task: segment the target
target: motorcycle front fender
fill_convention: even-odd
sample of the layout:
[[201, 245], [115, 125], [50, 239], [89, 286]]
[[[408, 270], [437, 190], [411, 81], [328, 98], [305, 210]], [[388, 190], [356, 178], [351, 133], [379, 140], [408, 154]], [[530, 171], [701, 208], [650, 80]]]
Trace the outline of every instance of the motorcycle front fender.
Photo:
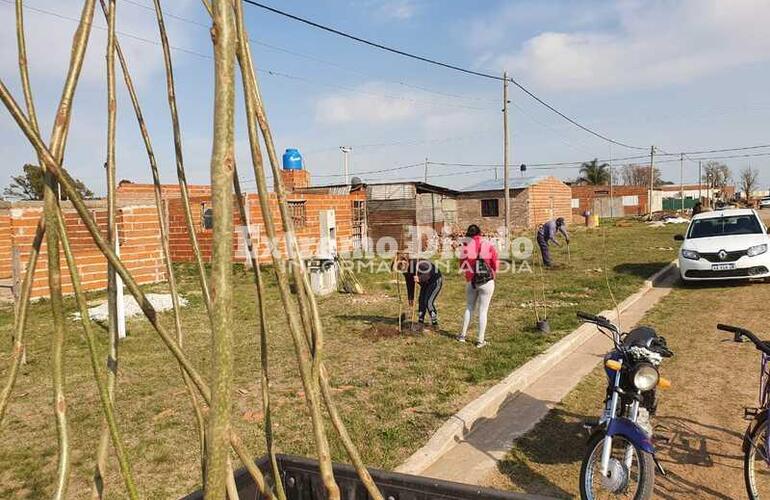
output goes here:
[[614, 418], [608, 423], [606, 434], [610, 436], [618, 435], [623, 437], [639, 449], [650, 454], [655, 454], [655, 449], [651, 439], [647, 435], [636, 423], [626, 418]]

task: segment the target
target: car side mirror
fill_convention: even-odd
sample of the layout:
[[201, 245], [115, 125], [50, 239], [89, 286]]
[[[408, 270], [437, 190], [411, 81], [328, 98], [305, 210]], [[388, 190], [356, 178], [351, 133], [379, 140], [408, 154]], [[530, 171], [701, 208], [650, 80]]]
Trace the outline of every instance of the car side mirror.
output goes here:
[[684, 235], [680, 234], [678, 234], [674, 236], [674, 240], [677, 241], [683, 241], [685, 240]]

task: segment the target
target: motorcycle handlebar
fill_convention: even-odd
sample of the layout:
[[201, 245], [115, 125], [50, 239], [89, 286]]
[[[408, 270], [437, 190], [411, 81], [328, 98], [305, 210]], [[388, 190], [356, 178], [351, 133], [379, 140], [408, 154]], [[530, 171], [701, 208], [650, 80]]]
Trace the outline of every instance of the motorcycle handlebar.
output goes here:
[[770, 346], [767, 345], [759, 339], [749, 330], [739, 327], [719, 323], [716, 329], [726, 332], [736, 334], [736, 339], [740, 339], [740, 337], [745, 337], [754, 343], [757, 349], [770, 356]]
[[597, 324], [598, 325], [608, 327], [613, 327], [612, 323], [606, 318], [601, 316], [594, 315], [581, 311], [576, 312], [577, 317], [585, 321]]

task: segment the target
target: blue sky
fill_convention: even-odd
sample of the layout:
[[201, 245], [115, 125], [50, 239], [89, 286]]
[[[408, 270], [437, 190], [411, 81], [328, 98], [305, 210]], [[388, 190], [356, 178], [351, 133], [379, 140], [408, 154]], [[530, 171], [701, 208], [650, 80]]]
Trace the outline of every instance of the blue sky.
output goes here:
[[[655, 144], [670, 152], [766, 144], [770, 104], [767, 92], [770, 51], [770, 4], [762, 0], [602, 1], [319, 0], [315, 2], [264, 0], [272, 5], [361, 36], [473, 69], [497, 74], [506, 69], [534, 92], [580, 122], [622, 142], [644, 146]], [[500, 163], [502, 159], [501, 85], [365, 47], [245, 5], [254, 54], [277, 148], [299, 147], [316, 184], [339, 181], [343, 165], [339, 145], [352, 145], [352, 173], [431, 161], [461, 163]], [[187, 170], [191, 182], [208, 182], [211, 137], [213, 70], [206, 15], [199, 2], [191, 0], [164, 1], [168, 25], [174, 60]], [[118, 0], [118, 34], [137, 85], [165, 182], [175, 181], [172, 141], [161, 54], [158, 37], [150, 0]], [[511, 165], [632, 156], [639, 152], [607, 144], [567, 123], [511, 87]], [[71, 0], [26, 0], [26, 23], [32, 83], [45, 138], [49, 133], [66, 66], [71, 38], [82, 2]], [[104, 191], [105, 126], [104, 21], [97, 7], [96, 23], [75, 104], [73, 125], [66, 158], [68, 169], [99, 193]], [[125, 90], [119, 85], [118, 178], [149, 181], [147, 161]], [[0, 145], [2, 184], [25, 163], [35, 161], [34, 153], [4, 110], [0, 114]], [[0, 75], [20, 100], [12, 1], [0, 0]], [[456, 187], [473, 184], [494, 176], [494, 171], [473, 172], [474, 168], [436, 165], [430, 168], [431, 182]], [[736, 174], [749, 163], [761, 171], [762, 188], [770, 187], [770, 156], [725, 159]], [[238, 112], [237, 149], [242, 179], [251, 179], [243, 112]], [[381, 174], [361, 175], [368, 180], [423, 177], [422, 166]], [[665, 179], [679, 181], [679, 162], [660, 163]], [[539, 171], [567, 179], [576, 177], [574, 167]], [[697, 181], [697, 164], [685, 162], [685, 181]]]

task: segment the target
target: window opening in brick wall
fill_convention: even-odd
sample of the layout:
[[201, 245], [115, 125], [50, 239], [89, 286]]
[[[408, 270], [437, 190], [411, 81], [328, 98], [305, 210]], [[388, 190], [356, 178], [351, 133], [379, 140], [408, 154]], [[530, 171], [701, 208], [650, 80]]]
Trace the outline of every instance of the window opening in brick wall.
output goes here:
[[364, 201], [356, 200], [351, 202], [352, 218], [352, 241], [354, 250], [362, 250], [366, 223], [366, 207]]
[[303, 199], [302, 201], [288, 201], [288, 206], [290, 215], [293, 221], [294, 227], [297, 228], [306, 226], [307, 221], [306, 212], [306, 203]]
[[485, 200], [481, 200], [481, 213], [482, 217], [499, 217], [499, 199], [487, 199]]
[[207, 208], [205, 204], [202, 204], [202, 208], [201, 223], [202, 229], [209, 230], [213, 229], [213, 209], [209, 207]]
[[625, 206], [635, 206], [639, 205], [639, 199], [638, 195], [635, 195], [631, 196], [623, 196], [622, 202], [624, 207]]

